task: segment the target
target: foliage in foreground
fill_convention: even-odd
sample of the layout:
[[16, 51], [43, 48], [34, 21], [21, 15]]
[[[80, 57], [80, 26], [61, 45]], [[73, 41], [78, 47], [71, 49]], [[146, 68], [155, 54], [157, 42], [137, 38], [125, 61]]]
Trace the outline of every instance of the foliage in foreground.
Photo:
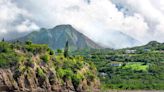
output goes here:
[[[95, 81], [97, 80], [97, 75], [95, 66], [88, 64], [90, 63], [84, 62], [84, 61], [83, 57], [79, 56], [69, 56], [65, 57], [63, 52], [57, 53], [53, 53], [55, 52], [50, 49], [49, 49], [47, 45], [43, 45], [33, 44], [30, 42], [23, 43], [15, 42], [17, 43], [0, 42], [0, 68], [2, 69], [6, 68], [10, 68], [14, 69], [15, 72], [13, 76], [14, 76], [15, 79], [17, 79], [21, 76], [25, 75], [28, 76], [33, 76], [30, 74], [34, 74], [31, 72], [36, 72], [36, 74], [39, 79], [38, 81], [42, 81], [40, 83], [40, 85], [43, 85], [43, 82], [46, 81], [47, 78], [50, 79], [50, 82], [55, 82], [52, 80], [58, 81], [62, 83], [63, 86], [67, 81], [71, 81], [71, 82], [75, 88], [75, 90], [78, 90], [79, 85], [82, 85], [89, 86], [89, 84], [81, 84], [85, 81], [90, 84]], [[52, 76], [49, 78], [47, 77]]]

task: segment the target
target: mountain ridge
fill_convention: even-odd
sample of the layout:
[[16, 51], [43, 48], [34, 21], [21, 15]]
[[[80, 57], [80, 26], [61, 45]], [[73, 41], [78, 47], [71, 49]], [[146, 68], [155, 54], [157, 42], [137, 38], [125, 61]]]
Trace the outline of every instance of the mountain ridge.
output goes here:
[[89, 49], [102, 48], [102, 47], [98, 45], [98, 44], [94, 42], [86, 36], [83, 34], [79, 32], [74, 28], [70, 25], [59, 25], [57, 26], [53, 27], [55, 28], [49, 29], [41, 28], [39, 31], [35, 31], [25, 36], [14, 40], [15, 41], [19, 40], [19, 41], [23, 42], [29, 40], [30, 40], [34, 43], [41, 44], [48, 44], [50, 48], [55, 49], [63, 49], [65, 45], [65, 44], [68, 40], [69, 43], [69, 46], [71, 50], [85, 49]]

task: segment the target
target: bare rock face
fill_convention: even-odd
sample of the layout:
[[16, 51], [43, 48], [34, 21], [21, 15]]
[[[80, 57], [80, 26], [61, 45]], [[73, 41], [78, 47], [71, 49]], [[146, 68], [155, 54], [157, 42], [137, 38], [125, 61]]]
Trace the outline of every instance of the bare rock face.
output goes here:
[[[89, 87], [94, 89], [90, 89], [90, 90], [94, 90], [96, 87], [95, 84], [97, 85], [99, 85], [95, 83], [87, 84], [87, 80], [85, 80], [81, 81], [81, 82], [77, 88], [76, 89], [72, 82], [73, 81], [69, 80], [70, 79], [64, 81], [64, 83], [60, 82], [63, 80], [56, 78], [58, 77], [53, 75], [55, 74], [51, 74], [52, 72], [43, 79], [37, 76], [37, 74], [32, 70], [28, 73], [26, 73], [22, 74], [15, 79], [14, 80], [15, 72], [13, 72], [9, 69], [0, 69], [0, 92], [2, 91], [5, 92], [9, 92], [13, 91], [18, 92], [22, 91], [25, 92], [46, 92], [44, 91], [51, 92], [88, 92]], [[93, 87], [90, 86], [92, 85]]]
[[17, 84], [13, 78], [13, 76], [10, 70], [8, 69], [0, 69], [0, 91], [6, 91], [19, 90], [19, 88]]

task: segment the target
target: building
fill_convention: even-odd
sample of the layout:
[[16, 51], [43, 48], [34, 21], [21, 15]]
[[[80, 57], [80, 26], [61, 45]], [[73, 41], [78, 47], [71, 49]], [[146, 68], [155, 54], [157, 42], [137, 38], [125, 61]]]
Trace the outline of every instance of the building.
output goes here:
[[128, 54], [135, 54], [136, 52], [136, 50], [126, 50], [125, 53]]

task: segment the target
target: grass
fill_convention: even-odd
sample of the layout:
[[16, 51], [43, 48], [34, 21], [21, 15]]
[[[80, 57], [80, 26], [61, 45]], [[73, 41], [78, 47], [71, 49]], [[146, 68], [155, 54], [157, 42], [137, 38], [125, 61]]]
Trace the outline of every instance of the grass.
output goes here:
[[148, 65], [143, 65], [142, 63], [138, 63], [134, 62], [136, 63], [131, 63], [125, 64], [127, 65], [122, 68], [125, 69], [130, 69], [138, 71], [142, 71], [140, 70], [144, 71], [147, 71], [148, 67]]

